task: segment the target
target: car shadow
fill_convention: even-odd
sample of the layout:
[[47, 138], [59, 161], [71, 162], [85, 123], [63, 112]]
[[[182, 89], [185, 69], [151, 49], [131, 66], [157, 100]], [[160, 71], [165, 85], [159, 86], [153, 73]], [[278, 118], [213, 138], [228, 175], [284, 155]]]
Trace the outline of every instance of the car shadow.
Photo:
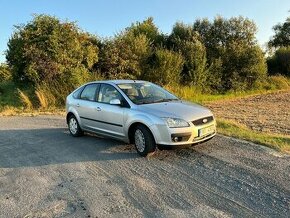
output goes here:
[[132, 149], [130, 149], [130, 145], [126, 145], [122, 142], [116, 141], [111, 139], [101, 138], [94, 135], [85, 135], [82, 137], [71, 137], [67, 129], [63, 128], [52, 128], [48, 129], [32, 129], [0, 130], [0, 168], [8, 168], [27, 167], [69, 163], [93, 161], [99, 161], [114, 160], [139, 158], [138, 154]]

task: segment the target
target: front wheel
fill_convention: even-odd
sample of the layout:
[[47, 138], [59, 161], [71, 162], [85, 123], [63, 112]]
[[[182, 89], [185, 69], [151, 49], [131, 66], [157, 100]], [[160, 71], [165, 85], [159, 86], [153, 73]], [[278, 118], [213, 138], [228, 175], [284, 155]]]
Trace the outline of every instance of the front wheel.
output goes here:
[[83, 135], [83, 133], [82, 129], [81, 129], [79, 124], [75, 116], [73, 115], [72, 114], [69, 118], [68, 123], [69, 130], [71, 135], [75, 137], [77, 137]]
[[137, 152], [142, 156], [145, 157], [149, 154], [155, 152], [156, 148], [156, 144], [154, 138], [152, 134], [148, 128], [142, 125], [139, 125], [135, 128], [134, 133], [134, 141]]

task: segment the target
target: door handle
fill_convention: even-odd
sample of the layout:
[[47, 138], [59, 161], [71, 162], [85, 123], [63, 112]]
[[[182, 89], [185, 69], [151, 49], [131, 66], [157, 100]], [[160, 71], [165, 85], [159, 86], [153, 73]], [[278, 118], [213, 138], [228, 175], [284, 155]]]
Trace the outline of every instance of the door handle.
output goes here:
[[79, 107], [80, 107], [80, 104], [78, 102], [76, 106]]
[[101, 111], [101, 108], [99, 107], [96, 108], [97, 111]]

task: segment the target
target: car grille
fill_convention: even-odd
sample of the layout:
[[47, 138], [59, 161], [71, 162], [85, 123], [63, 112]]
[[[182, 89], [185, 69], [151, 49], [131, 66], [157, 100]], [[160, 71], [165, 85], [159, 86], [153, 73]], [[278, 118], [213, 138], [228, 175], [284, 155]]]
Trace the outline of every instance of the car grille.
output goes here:
[[197, 126], [200, 125], [206, 124], [212, 121], [213, 121], [214, 117], [213, 119], [213, 116], [208, 116], [210, 117], [206, 117], [196, 120], [192, 121], [193, 124]]

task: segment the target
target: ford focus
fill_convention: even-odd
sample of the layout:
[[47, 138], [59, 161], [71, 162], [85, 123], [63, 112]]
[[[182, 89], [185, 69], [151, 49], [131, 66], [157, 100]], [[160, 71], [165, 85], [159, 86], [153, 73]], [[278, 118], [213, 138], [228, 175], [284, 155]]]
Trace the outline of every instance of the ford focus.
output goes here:
[[108, 81], [98, 81], [88, 83], [78, 88], [66, 97], [66, 110], [67, 114], [66, 119], [71, 136], [82, 136], [84, 132], [91, 132], [100, 135], [114, 138], [115, 139], [134, 144], [137, 151], [141, 156], [146, 156], [156, 150], [157, 146], [168, 146], [189, 145], [204, 142], [214, 137], [216, 133], [216, 123], [212, 112], [208, 109], [200, 105], [184, 101], [159, 86], [149, 82], [134, 80], [112, 80]]

